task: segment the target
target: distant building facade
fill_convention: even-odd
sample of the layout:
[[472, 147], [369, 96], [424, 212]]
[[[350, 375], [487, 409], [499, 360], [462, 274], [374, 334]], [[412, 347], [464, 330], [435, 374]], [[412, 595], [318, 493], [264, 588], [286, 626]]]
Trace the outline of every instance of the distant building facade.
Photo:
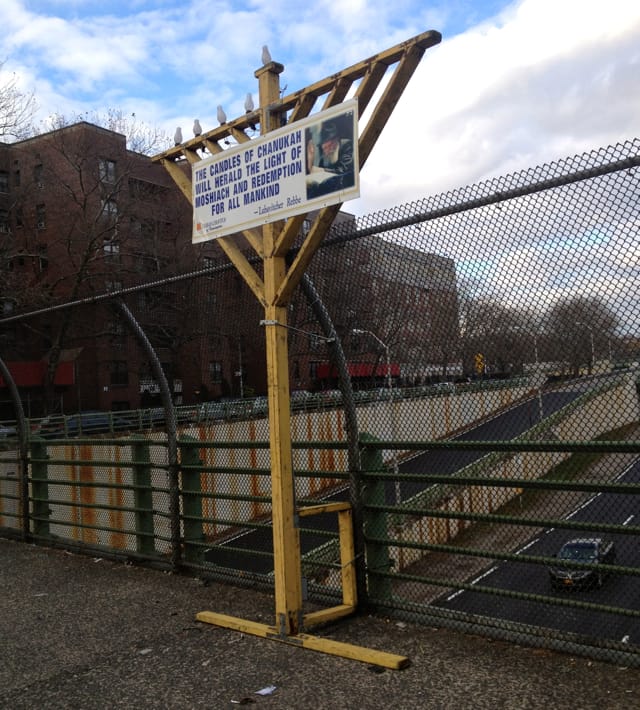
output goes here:
[[[229, 269], [215, 242], [191, 245], [191, 207], [164, 169], [143, 155], [127, 150], [125, 136], [83, 121], [18, 143], [0, 145], [0, 302], [5, 323], [0, 326], [0, 355], [12, 372], [30, 417], [57, 411], [132, 409], [160, 405], [160, 393], [147, 356], [118, 312], [106, 301], [92, 302], [91, 298], [145, 284], [150, 285], [123, 298], [154, 347], [168, 377], [175, 404], [191, 404], [220, 398], [266, 394], [265, 333], [258, 326], [264, 312], [233, 267]], [[355, 329], [375, 331], [391, 347], [395, 381], [416, 381], [428, 375], [427, 369], [447, 364], [457, 328], [457, 302], [454, 264], [452, 260], [410, 249], [374, 236], [327, 247], [329, 258], [315, 257], [308, 271], [347, 346], [355, 386], [372, 386], [386, 375], [378, 346], [370, 339], [352, 334]], [[290, 359], [291, 389], [317, 390], [335, 386], [337, 380], [328, 363], [327, 350], [312, 310], [299, 288], [290, 309]], [[214, 275], [181, 280], [167, 280], [170, 276], [216, 266]], [[0, 388], [0, 417], [10, 418], [13, 414], [5, 386]], [[339, 213], [337, 223], [354, 222], [352, 215]], [[88, 302], [71, 308], [55, 308], [63, 303]], [[37, 311], [39, 315], [20, 320], [18, 314]], [[363, 308], [362, 290], [368, 294]]]

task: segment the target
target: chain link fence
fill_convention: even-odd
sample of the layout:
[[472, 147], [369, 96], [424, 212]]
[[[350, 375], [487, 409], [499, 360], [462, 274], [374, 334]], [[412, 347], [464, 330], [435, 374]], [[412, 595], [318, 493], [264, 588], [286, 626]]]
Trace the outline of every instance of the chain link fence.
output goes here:
[[[342, 215], [315, 257], [289, 308], [291, 419], [298, 504], [349, 499], [353, 506], [361, 598], [369, 605], [396, 615], [635, 664], [640, 660], [640, 439], [638, 435], [640, 142], [635, 140], [360, 218]], [[264, 336], [261, 309], [228, 263], [203, 256], [199, 272], [175, 273], [125, 289], [113, 282], [112, 292], [3, 319], [4, 332], [17, 339], [60, 326], [67, 335], [62, 356], [76, 367], [72, 388], [78, 414], [42, 414], [23, 396], [26, 426], [7, 420], [0, 478], [0, 527], [7, 534], [190, 570], [195, 574], [272, 586], [273, 562]], [[330, 514], [301, 518], [302, 571], [309, 605], [339, 598], [341, 566], [336, 521]], [[62, 397], [62, 387], [51, 387], [50, 402]], [[105, 382], [97, 399], [96, 382]]]

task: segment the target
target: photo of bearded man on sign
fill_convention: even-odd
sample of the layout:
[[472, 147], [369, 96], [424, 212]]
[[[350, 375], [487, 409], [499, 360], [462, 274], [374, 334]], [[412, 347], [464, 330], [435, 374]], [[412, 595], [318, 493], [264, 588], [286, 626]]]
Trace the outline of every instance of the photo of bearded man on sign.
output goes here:
[[348, 123], [345, 130], [341, 130], [342, 126], [337, 120], [332, 119], [322, 122], [319, 133], [316, 126], [306, 130], [306, 161], [307, 183], [307, 198], [312, 198], [354, 186], [355, 180], [353, 150], [352, 124]]

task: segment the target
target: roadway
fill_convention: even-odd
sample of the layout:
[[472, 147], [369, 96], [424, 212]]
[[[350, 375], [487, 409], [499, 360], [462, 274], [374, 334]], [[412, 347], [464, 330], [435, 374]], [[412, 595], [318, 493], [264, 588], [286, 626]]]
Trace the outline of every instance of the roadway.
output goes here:
[[[526, 601], [485, 593], [462, 590], [440, 599], [436, 604], [445, 608], [574, 633], [640, 645], [640, 617], [575, 608], [538, 602]], [[640, 576], [615, 574], [608, 577], [601, 588], [555, 590], [551, 587], [546, 567], [540, 564], [505, 562], [494, 565], [475, 577], [470, 584], [502, 590], [507, 590], [604, 605], [637, 611], [640, 597]], [[594, 495], [566, 517], [572, 521], [614, 524], [637, 527], [640, 523], [638, 495], [628, 494], [599, 493]], [[598, 533], [581, 533], [557, 527], [545, 530], [531, 539], [515, 553], [519, 554], [552, 557], [567, 540], [578, 537], [599, 536]], [[616, 564], [640, 569], [640, 549], [637, 536], [630, 534], [614, 534], [601, 536], [614, 541], [616, 549]], [[621, 483], [640, 483], [640, 460], [636, 460], [614, 481]]]
[[[583, 394], [584, 390], [582, 385], [572, 388], [564, 387], [534, 396], [519, 404], [499, 413], [483, 423], [468, 430], [456, 437], [451, 441], [508, 441], [523, 434], [541, 421], [541, 417], [548, 417]], [[398, 468], [400, 473], [418, 473], [427, 474], [431, 471], [439, 475], [454, 474], [461, 469], [487, 455], [486, 451], [443, 449], [437, 449], [420, 453], [401, 463]], [[425, 489], [429, 485], [422, 482], [401, 482], [399, 489], [401, 501], [406, 501]], [[386, 503], [390, 505], [395, 503], [398, 488], [393, 481], [388, 481], [385, 490]]]

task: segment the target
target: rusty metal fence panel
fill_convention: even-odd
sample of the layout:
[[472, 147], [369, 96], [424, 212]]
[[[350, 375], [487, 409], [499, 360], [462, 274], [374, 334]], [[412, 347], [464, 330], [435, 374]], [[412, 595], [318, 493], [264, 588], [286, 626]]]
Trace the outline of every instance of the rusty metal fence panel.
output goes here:
[[[366, 601], [388, 613], [636, 664], [640, 662], [640, 453], [638, 376], [640, 372], [638, 228], [640, 224], [640, 141], [636, 140], [336, 225], [307, 272], [333, 324], [329, 333], [306, 293], [297, 293], [289, 310], [290, 369], [296, 493], [299, 504], [331, 499], [352, 500], [364, 546], [354, 561], [366, 575]], [[70, 353], [94, 348], [101, 368], [100, 347], [121, 349], [100, 409], [124, 409], [118, 394], [133, 377], [146, 406], [111, 413], [99, 432], [83, 431], [74, 415], [42, 418], [29, 411], [29, 510], [22, 505], [17, 446], [9, 431], [0, 466], [0, 530], [34, 539], [270, 587], [273, 572], [267, 411], [264, 396], [264, 346], [259, 309], [222, 260], [196, 272], [180, 273], [74, 304], [57, 303], [38, 316], [51, 322], [69, 308], [80, 327], [66, 345]], [[313, 516], [301, 528], [303, 575], [310, 604], [339, 597], [340, 569], [335, 521]], [[142, 351], [115, 316], [105, 316], [114, 297], [125, 299], [165, 366], [174, 407], [170, 412], [158, 401], [159, 386]], [[85, 399], [94, 371], [77, 378], [78, 400]], [[341, 378], [332, 343], [341, 344], [348, 383]], [[33, 315], [25, 312], [4, 320], [18, 327]], [[173, 461], [170, 420], [176, 423], [177, 461]]]

